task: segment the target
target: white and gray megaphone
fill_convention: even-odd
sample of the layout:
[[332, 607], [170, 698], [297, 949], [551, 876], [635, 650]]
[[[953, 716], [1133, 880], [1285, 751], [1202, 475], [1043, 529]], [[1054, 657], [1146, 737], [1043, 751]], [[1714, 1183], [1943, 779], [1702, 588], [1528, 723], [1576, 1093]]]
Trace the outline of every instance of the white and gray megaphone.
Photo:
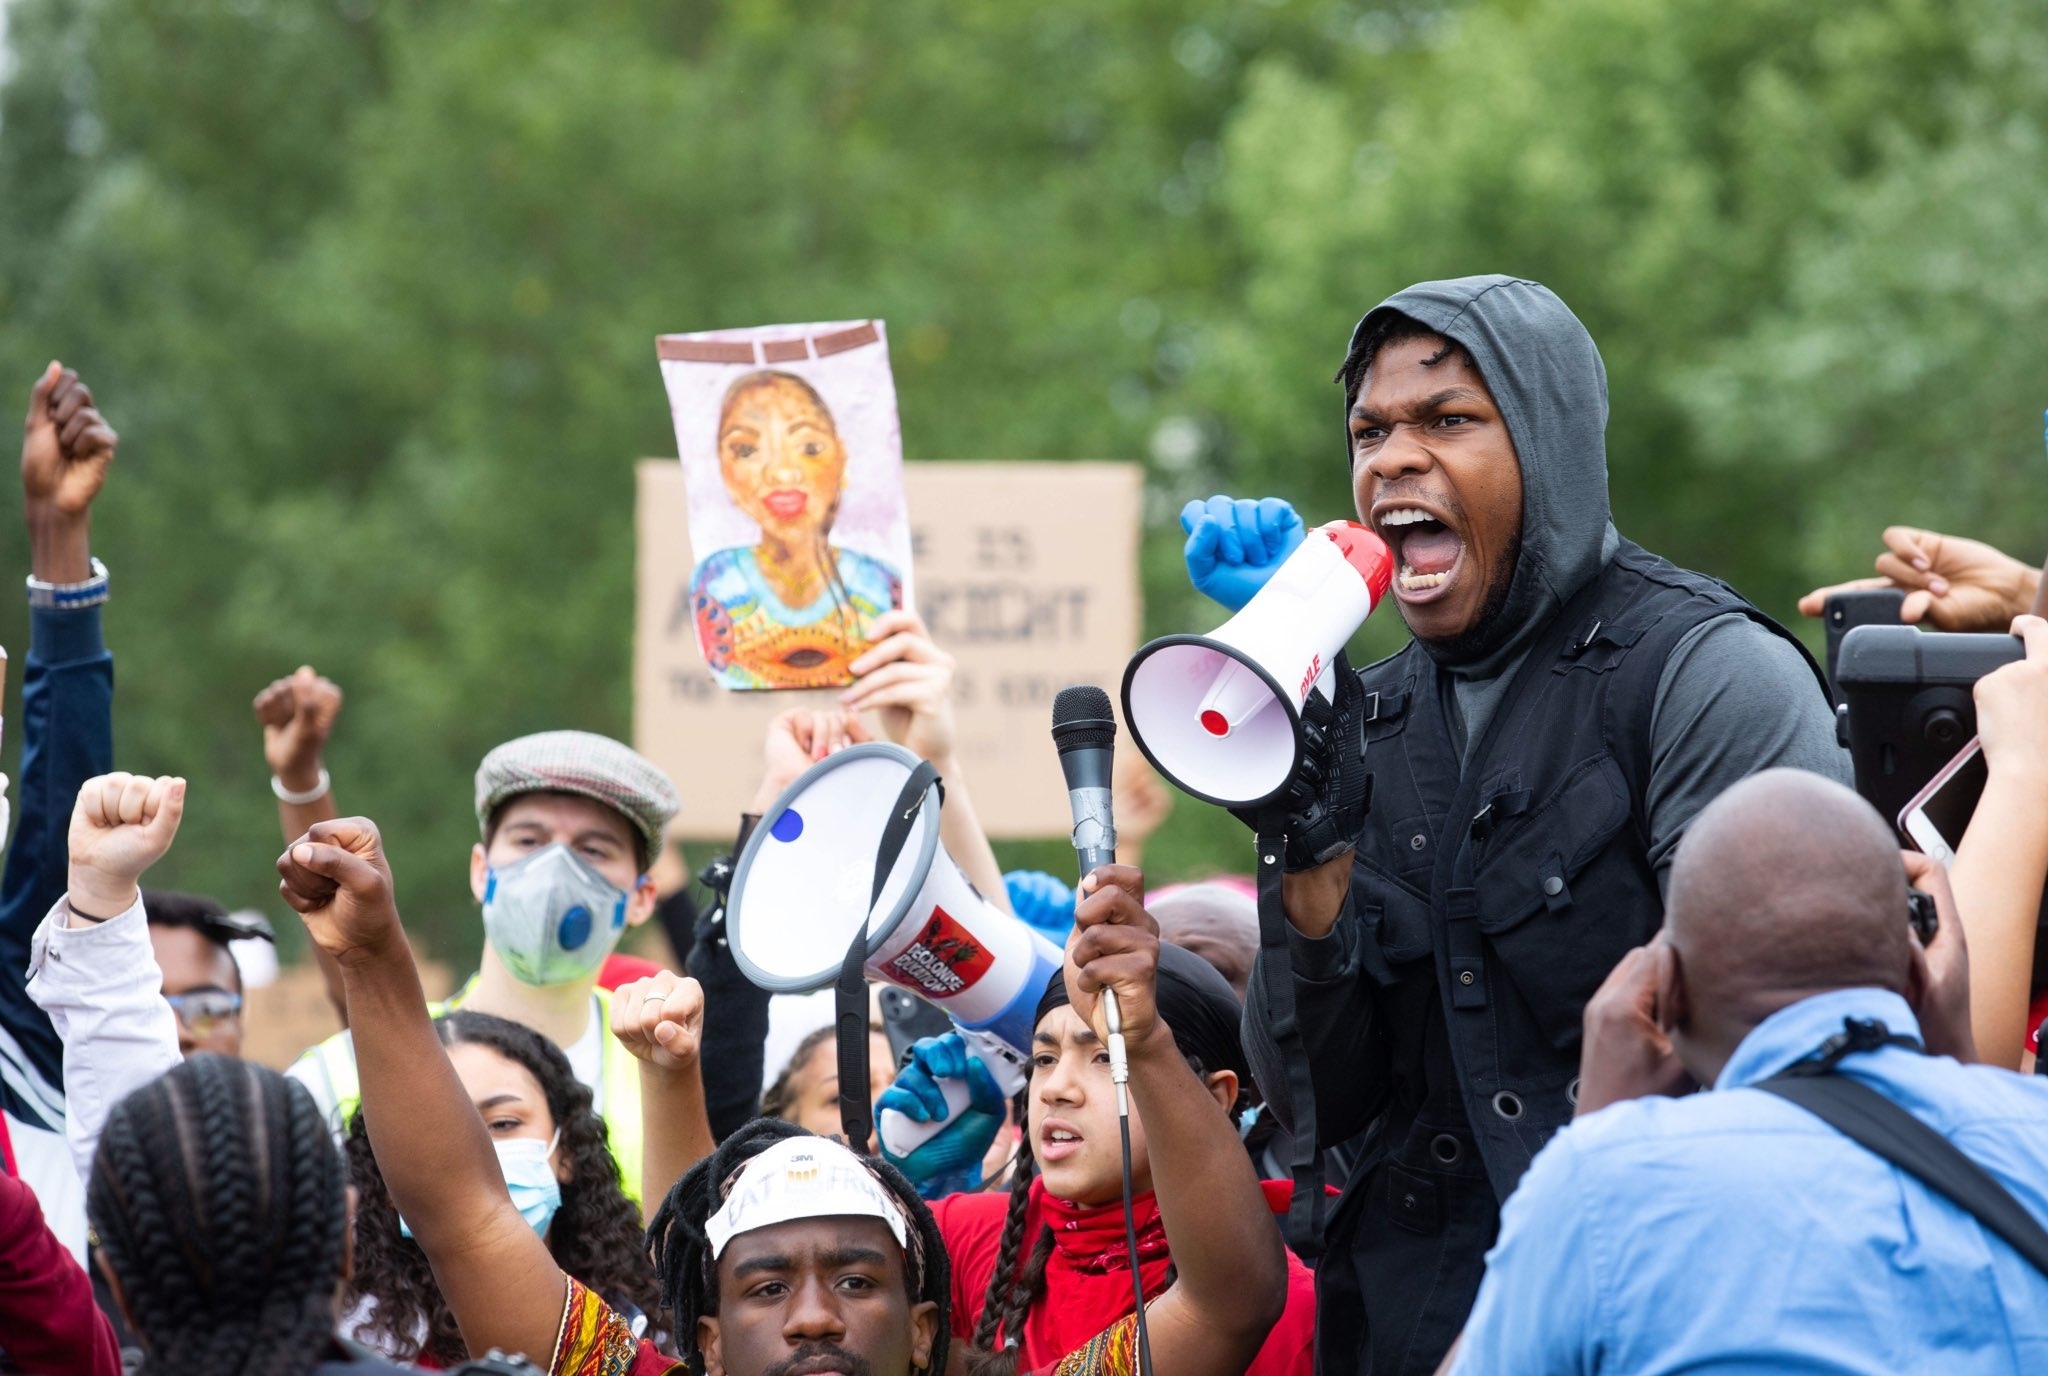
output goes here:
[[[893, 743], [863, 743], [833, 754], [801, 775], [762, 817], [735, 865], [726, 912], [727, 940], [740, 968], [756, 986], [777, 993], [807, 992], [834, 984], [849, 947], [865, 921], [867, 937], [866, 972], [933, 1004], [951, 1018], [1007, 1097], [1021, 1089], [1028, 1068], [1035, 1007], [1062, 960], [1062, 952], [1032, 928], [991, 904], [974, 889], [940, 842], [940, 798], [932, 785], [873, 907], [869, 908], [882, 835], [919, 759]], [[883, 1144], [897, 1157], [907, 1154], [945, 1125], [922, 1123], [885, 1109], [876, 1126]], [[969, 1100], [965, 1082], [942, 1079], [952, 1118]]]
[[1319, 686], [1334, 701], [1332, 670], [1344, 645], [1389, 590], [1396, 562], [1386, 543], [1359, 522], [1337, 521], [1315, 528], [1244, 608], [1209, 635], [1176, 634], [1147, 643], [1128, 664], [1122, 687], [1125, 720], [1145, 757], [1176, 786], [1198, 798], [1230, 808], [1264, 803], [1283, 789], [1301, 766], [1300, 717], [1311, 690]]

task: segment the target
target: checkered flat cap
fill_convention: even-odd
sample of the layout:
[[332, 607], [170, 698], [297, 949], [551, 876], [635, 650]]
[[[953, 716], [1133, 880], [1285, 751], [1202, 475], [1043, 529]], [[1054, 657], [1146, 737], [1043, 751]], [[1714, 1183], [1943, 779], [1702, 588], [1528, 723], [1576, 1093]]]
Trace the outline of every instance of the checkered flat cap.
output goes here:
[[492, 813], [506, 800], [528, 793], [550, 791], [585, 796], [616, 809], [628, 819], [645, 840], [649, 857], [659, 853], [665, 829], [680, 808], [679, 792], [668, 776], [650, 760], [617, 741], [593, 733], [563, 730], [528, 735], [497, 746], [482, 761], [476, 775], [476, 812], [480, 828], [487, 829]]

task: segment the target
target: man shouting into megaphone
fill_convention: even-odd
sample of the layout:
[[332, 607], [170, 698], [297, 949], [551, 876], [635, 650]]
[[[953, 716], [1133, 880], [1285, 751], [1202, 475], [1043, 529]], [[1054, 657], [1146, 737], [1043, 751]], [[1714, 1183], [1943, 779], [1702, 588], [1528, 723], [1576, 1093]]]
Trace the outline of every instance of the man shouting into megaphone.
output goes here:
[[[1604, 433], [1608, 410], [1604, 366], [1588, 332], [1559, 298], [1537, 282], [1492, 275], [1418, 284], [1389, 298], [1358, 323], [1341, 370], [1356, 510], [1395, 554], [1394, 599], [1414, 640], [1396, 655], [1338, 681], [1335, 742], [1364, 732], [1366, 753], [1331, 749], [1309, 762], [1318, 799], [1359, 798], [1355, 770], [1371, 771], [1370, 805], [1352, 850], [1316, 858], [1290, 844], [1284, 892], [1299, 1017], [1313, 1076], [1319, 1137], [1330, 1146], [1381, 1122], [1333, 1217], [1318, 1283], [1320, 1372], [1429, 1372], [1451, 1343], [1472, 1303], [1503, 1201], [1548, 1137], [1575, 1114], [1581, 1011], [1614, 963], [1660, 928], [1663, 882], [1686, 824], [1723, 788], [1754, 771], [1785, 764], [1848, 780], [1823, 678], [1788, 632], [1719, 580], [1679, 568], [1624, 539], [1609, 521]], [[1196, 586], [1236, 610], [1301, 540], [1301, 521], [1283, 502], [1190, 502], [1186, 559]], [[1244, 1025], [1260, 1083], [1283, 1086], [1263, 984], [1255, 976]]]

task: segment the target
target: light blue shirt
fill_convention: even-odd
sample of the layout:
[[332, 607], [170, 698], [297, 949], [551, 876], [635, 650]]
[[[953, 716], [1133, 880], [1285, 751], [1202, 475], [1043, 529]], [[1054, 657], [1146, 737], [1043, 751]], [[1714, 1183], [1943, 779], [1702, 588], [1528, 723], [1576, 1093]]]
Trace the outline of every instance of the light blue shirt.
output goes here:
[[[1539, 1154], [1508, 1203], [1455, 1370], [1459, 1373], [1942, 1373], [2048, 1373], [2048, 1279], [1966, 1212], [1806, 1111], [1752, 1086], [1813, 1053], [1851, 1017], [1879, 1019], [1894, 1032], [1918, 1036], [1918, 1025], [1902, 997], [1859, 988], [1821, 995], [1780, 1010], [1745, 1038], [1710, 1093], [1616, 1104], [1565, 1127]], [[1846, 1058], [1839, 1071], [1869, 1083], [1948, 1136], [2039, 1218], [2048, 1222], [2048, 1081], [1888, 1047]]]

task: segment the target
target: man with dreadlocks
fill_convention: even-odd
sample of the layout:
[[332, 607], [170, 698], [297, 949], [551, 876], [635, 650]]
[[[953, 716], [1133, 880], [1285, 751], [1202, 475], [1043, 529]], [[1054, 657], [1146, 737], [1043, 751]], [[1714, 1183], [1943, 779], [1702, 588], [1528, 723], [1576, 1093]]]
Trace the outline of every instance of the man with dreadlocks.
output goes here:
[[[554, 1376], [658, 1376], [687, 1370], [707, 1376], [762, 1376], [838, 1370], [849, 1376], [909, 1376], [944, 1359], [947, 1271], [929, 1216], [902, 1178], [817, 1138], [751, 1165], [741, 1147], [759, 1142], [756, 1131], [690, 1168], [655, 1220], [664, 1293], [688, 1367], [635, 1338], [624, 1320], [576, 1279], [565, 1275], [509, 1197], [487, 1134], [432, 1028], [374, 824], [359, 818], [319, 823], [280, 858], [281, 890], [342, 974], [361, 1075], [364, 1122], [393, 1201], [432, 1263], [444, 1297], [472, 1353], [493, 1347], [526, 1354]], [[639, 1038], [673, 1049], [690, 1034], [653, 993], [641, 992]]]
[[654, 1219], [649, 1235], [668, 1304], [695, 1372], [724, 1376], [836, 1372], [846, 1376], [899, 1376], [947, 1370], [949, 1343], [948, 1260], [933, 1217], [907, 1181], [886, 1163], [780, 1120], [763, 1118], [741, 1130], [681, 1179]]

